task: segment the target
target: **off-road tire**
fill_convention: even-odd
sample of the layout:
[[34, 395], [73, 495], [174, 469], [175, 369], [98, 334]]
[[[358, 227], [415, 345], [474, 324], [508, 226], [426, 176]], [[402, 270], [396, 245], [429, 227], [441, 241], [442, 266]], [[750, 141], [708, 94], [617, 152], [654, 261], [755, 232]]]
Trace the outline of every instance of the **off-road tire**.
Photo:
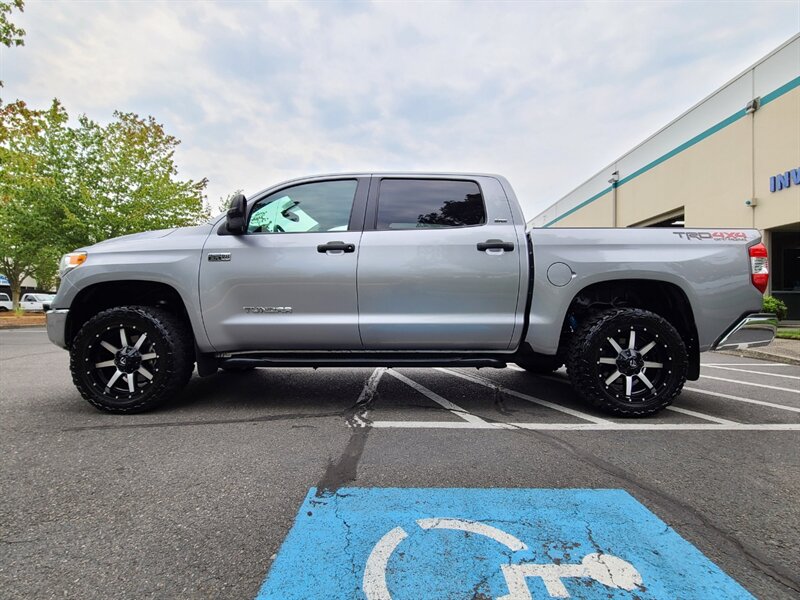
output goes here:
[[[646, 310], [630, 308], [619, 308], [599, 312], [584, 320], [572, 336], [566, 361], [568, 373], [575, 391], [587, 402], [607, 413], [628, 417], [643, 417], [657, 413], [672, 403], [685, 384], [688, 367], [687, 350], [677, 330], [661, 316]], [[628, 396], [624, 375], [617, 375], [610, 385], [607, 380], [623, 370], [616, 364], [608, 364], [616, 350], [611, 347], [610, 337], [626, 351], [632, 330], [639, 332], [639, 341], [635, 344], [639, 350], [644, 350], [651, 342], [655, 342], [652, 354], [648, 351], [636, 360], [648, 361], [651, 365], [660, 364], [664, 367], [647, 367], [640, 370], [652, 387], [648, 387], [637, 373], [631, 376], [636, 392]], [[624, 359], [622, 364], [626, 369], [630, 368]], [[606, 364], [601, 364], [600, 358], [605, 360]], [[621, 353], [613, 360], [619, 360]]]
[[[163, 309], [149, 306], [123, 306], [104, 310], [87, 321], [81, 328], [70, 345], [70, 368], [74, 383], [83, 398], [99, 410], [115, 413], [136, 413], [152, 410], [177, 394], [189, 382], [194, 366], [194, 347], [190, 327], [177, 316]], [[132, 347], [142, 334], [146, 334], [140, 359], [149, 356], [156, 356], [138, 363], [152, 378], [148, 378], [138, 370], [132, 374], [134, 389], [133, 393], [119, 387], [128, 385], [128, 373], [123, 373], [117, 363], [123, 346], [120, 336], [120, 329], [124, 329], [131, 338], [127, 347]], [[114, 381], [111, 388], [106, 387], [118, 370], [121, 374]], [[108, 349], [108, 345], [118, 347], [116, 354]], [[116, 363], [100, 369], [96, 364]], [[101, 346], [106, 340], [106, 347]]]

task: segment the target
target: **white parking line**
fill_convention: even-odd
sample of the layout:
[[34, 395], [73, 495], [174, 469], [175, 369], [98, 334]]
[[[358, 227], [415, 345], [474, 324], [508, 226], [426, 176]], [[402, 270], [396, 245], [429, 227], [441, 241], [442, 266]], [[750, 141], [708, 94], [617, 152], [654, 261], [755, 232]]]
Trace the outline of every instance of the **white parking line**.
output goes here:
[[746, 366], [769, 367], [783, 367], [792, 366], [785, 363], [776, 363], [754, 362], [750, 362], [748, 363], [701, 363], [701, 367], [704, 366]]
[[720, 365], [703, 365], [708, 366], [713, 368], [745, 373], [756, 374], [775, 377], [790, 378], [788, 379], [800, 380], [800, 377], [791, 375], [787, 375], [779, 373], [771, 373], [746, 369], [742, 369], [729, 367]]
[[688, 387], [684, 387], [684, 391], [686, 391], [708, 395], [725, 399], [758, 405], [793, 412], [800, 413], [800, 408], [758, 400], [717, 392], [710, 391], [697, 388]]
[[800, 423], [780, 424], [755, 424], [733, 423], [728, 424], [708, 423], [684, 424], [667, 424], [637, 423], [633, 424], [608, 422], [602, 423], [489, 423], [480, 424], [464, 422], [418, 421], [376, 421], [371, 424], [375, 428], [447, 429], [516, 429], [562, 431], [800, 431]]
[[[758, 405], [794, 412], [800, 413], [800, 408], [758, 400], [717, 392], [684, 386], [683, 390], [693, 392], [699, 393], [736, 401]], [[543, 376], [543, 378], [565, 384], [569, 383], [567, 378], [555, 376]], [[745, 383], [743, 382], [735, 381], [736, 383]], [[777, 388], [781, 390], [786, 388]], [[677, 407], [668, 407], [672, 409]], [[724, 380], [727, 381], [733, 381], [735, 380]]]
[[503, 423], [504, 427], [496, 427], [495, 424], [486, 422], [480, 423], [474, 423], [463, 421], [375, 421], [371, 423], [373, 428], [395, 428], [418, 429], [430, 428], [437, 429], [509, 429], [512, 427]]
[[550, 402], [506, 388], [489, 381], [445, 368], [435, 368], [435, 370], [461, 378], [483, 386], [499, 390], [503, 394], [512, 396], [558, 411], [598, 424], [613, 422], [597, 417]]
[[468, 423], [483, 428], [494, 428], [494, 425], [469, 412], [457, 405], [440, 396], [434, 392], [399, 373], [390, 369], [387, 373], [409, 386]]
[[700, 378], [721, 381], [743, 385], [756, 387], [769, 389], [797, 394], [800, 394], [800, 389], [793, 389], [757, 383], [718, 377], [706, 375], [700, 375]]
[[603, 431], [800, 431], [800, 423], [784, 424], [743, 424], [739, 423], [727, 424], [700, 423], [696, 424], [654, 424], [648, 423], [626, 424], [612, 423], [608, 425], [564, 424], [516, 423], [509, 424], [523, 429], [540, 430], [580, 430]]
[[725, 419], [679, 407], [673, 406], [669, 406], [665, 409], [675, 412], [720, 424], [733, 425], [738, 425], [738, 422]]

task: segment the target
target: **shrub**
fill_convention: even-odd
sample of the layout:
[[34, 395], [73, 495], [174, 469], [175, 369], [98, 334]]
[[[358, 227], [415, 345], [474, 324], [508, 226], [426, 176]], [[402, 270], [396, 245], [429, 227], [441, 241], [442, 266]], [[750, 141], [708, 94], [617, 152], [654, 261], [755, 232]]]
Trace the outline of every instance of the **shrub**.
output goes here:
[[763, 299], [763, 306], [762, 311], [770, 313], [775, 313], [780, 321], [788, 316], [788, 309], [785, 303], [781, 300], [767, 294]]

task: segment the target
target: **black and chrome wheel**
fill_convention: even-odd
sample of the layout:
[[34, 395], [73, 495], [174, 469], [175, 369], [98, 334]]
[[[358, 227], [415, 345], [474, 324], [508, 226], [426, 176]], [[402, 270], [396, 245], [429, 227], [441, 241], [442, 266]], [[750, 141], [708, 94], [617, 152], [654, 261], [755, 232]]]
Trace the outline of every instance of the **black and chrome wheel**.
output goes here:
[[688, 366], [686, 348], [674, 326], [658, 315], [641, 309], [612, 309], [597, 314], [583, 323], [574, 334], [567, 361], [569, 375], [577, 392], [586, 400], [604, 411], [623, 416], [644, 416], [654, 414], [669, 405], [680, 392], [685, 382]]
[[111, 412], [140, 412], [154, 408], [179, 391], [191, 376], [194, 360], [194, 353], [188, 328], [174, 315], [162, 309], [144, 306], [115, 307], [101, 312], [85, 323], [73, 341], [70, 352], [70, 365], [74, 382], [83, 397], [99, 409]]

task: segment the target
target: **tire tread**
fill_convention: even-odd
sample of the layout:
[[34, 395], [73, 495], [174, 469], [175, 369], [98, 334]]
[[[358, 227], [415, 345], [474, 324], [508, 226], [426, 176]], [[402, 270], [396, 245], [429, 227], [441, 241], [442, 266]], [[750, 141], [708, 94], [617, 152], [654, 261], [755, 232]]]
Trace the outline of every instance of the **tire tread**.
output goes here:
[[596, 313], [581, 324], [572, 336], [566, 360], [568, 374], [575, 391], [590, 404], [606, 413], [628, 417], [642, 417], [655, 414], [670, 405], [680, 393], [685, 383], [688, 364], [685, 346], [681, 355], [674, 358], [672, 365], [673, 369], [682, 369], [677, 384], [659, 399], [658, 403], [641, 406], [634, 405], [630, 406], [623, 405], [608, 398], [598, 388], [597, 383], [592, 375], [592, 366], [589, 358], [592, 354], [591, 345], [596, 333], [610, 322], [623, 316], [627, 319], [633, 318], [654, 320], [658, 325], [673, 333], [679, 342], [683, 345], [680, 335], [666, 319], [650, 311], [636, 308], [615, 308]]
[[[70, 370], [74, 384], [83, 398], [98, 409], [107, 412], [130, 414], [152, 410], [183, 389], [191, 377], [194, 367], [194, 351], [191, 331], [181, 319], [165, 309], [149, 306], [132, 305], [109, 308], [98, 313], [86, 322], [75, 337], [70, 348]], [[164, 363], [171, 372], [157, 383], [157, 387], [136, 403], [124, 406], [115, 406], [106, 404], [99, 400], [85, 384], [78, 371], [82, 366], [76, 354], [76, 348], [80, 347], [87, 337], [94, 334], [94, 325], [108, 318], [122, 319], [125, 315], [131, 315], [148, 320], [159, 332], [167, 342], [167, 356]]]

